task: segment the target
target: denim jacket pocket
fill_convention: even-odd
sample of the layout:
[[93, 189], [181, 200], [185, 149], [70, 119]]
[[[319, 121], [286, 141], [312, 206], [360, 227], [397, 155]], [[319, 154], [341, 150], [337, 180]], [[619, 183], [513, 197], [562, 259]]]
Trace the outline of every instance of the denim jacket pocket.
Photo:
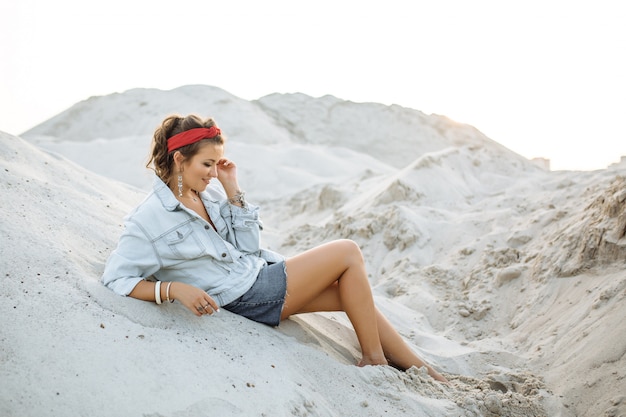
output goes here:
[[185, 224], [166, 234], [165, 237], [167, 244], [174, 255], [183, 259], [194, 259], [205, 254], [205, 248], [194, 232], [190, 224]]

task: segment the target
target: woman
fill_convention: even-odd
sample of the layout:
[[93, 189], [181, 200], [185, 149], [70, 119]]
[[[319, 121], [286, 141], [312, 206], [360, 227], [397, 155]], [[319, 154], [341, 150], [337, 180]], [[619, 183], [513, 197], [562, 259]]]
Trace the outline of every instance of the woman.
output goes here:
[[[125, 230], [116, 248], [108, 259], [102, 279], [104, 284], [118, 294], [158, 303], [177, 300], [198, 316], [218, 312], [221, 307], [255, 321], [274, 326], [294, 314], [323, 311], [345, 311], [354, 328], [363, 354], [358, 366], [391, 364], [402, 369], [426, 366], [433, 379], [446, 382], [445, 378], [425, 363], [414, 353], [388, 321], [375, 307], [360, 248], [350, 240], [332, 241], [287, 259], [275, 253], [260, 248], [260, 232], [262, 228], [257, 207], [247, 202], [238, 184], [236, 164], [224, 156], [224, 138], [212, 119], [204, 120], [192, 114], [186, 117], [172, 116], [166, 118], [155, 132], [152, 145], [152, 154], [147, 166], [156, 172], [153, 190], [125, 219]], [[226, 196], [215, 187], [207, 187], [213, 179], [219, 179]]]

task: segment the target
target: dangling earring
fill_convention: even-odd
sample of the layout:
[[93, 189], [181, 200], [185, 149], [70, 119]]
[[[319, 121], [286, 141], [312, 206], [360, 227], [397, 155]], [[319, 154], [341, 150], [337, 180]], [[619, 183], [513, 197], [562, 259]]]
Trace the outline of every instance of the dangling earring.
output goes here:
[[180, 173], [178, 176], [178, 196], [181, 197], [183, 196], [183, 187], [182, 176]]

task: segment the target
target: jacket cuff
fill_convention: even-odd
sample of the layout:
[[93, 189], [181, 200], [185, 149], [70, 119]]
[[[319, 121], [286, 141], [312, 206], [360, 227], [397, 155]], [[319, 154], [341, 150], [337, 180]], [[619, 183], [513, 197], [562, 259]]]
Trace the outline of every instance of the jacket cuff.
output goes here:
[[238, 229], [248, 229], [252, 227], [257, 226], [262, 229], [262, 223], [259, 218], [259, 207], [249, 204], [245, 207], [240, 207], [235, 205], [227, 204], [222, 207], [221, 213], [223, 217], [228, 218], [230, 217], [230, 221], [233, 228]]

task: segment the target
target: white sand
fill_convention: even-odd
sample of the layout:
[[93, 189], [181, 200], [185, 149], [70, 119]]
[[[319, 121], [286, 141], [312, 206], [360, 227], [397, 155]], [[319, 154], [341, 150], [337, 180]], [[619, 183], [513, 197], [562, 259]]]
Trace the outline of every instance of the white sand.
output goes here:
[[[0, 416], [190, 416], [211, 415], [234, 416], [613, 416], [626, 415], [626, 166], [616, 166], [596, 172], [545, 172], [470, 127], [401, 107], [350, 103], [330, 97], [315, 99], [301, 95], [274, 95], [249, 103], [213, 87], [190, 86], [171, 91], [138, 90], [87, 100], [23, 135], [30, 143], [1, 132], [0, 258], [2, 262], [0, 317]], [[227, 152], [240, 166], [240, 181], [251, 199], [262, 205], [266, 245], [289, 255], [333, 238], [352, 238], [363, 247], [378, 304], [418, 353], [452, 379], [449, 387], [436, 383], [416, 368], [405, 373], [386, 367], [356, 368], [358, 347], [345, 315], [315, 314], [292, 318], [274, 330], [223, 311], [219, 316], [196, 318], [177, 303], [159, 306], [115, 295], [98, 283], [104, 262], [118, 239], [123, 215], [141, 199], [151, 179], [142, 168], [152, 131], [165, 114], [176, 111], [213, 115], [229, 137]], [[32, 143], [63, 156], [45, 152]]]

